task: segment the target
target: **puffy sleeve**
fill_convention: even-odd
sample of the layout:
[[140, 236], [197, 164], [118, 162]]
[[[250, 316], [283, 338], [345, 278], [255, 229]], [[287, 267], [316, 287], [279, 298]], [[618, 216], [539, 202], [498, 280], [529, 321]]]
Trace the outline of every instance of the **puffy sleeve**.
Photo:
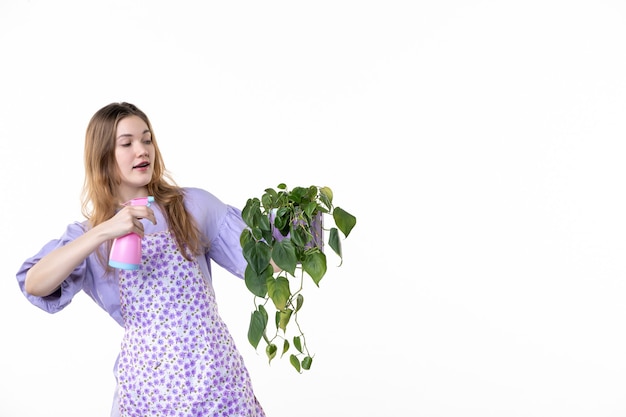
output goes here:
[[55, 249], [64, 245], [82, 235], [85, 231], [84, 226], [80, 223], [76, 222], [68, 226], [64, 234], [58, 239], [52, 240], [42, 247], [37, 254], [25, 260], [18, 271], [16, 275], [19, 286], [22, 292], [28, 300], [34, 305], [49, 313], [55, 313], [61, 310], [69, 304], [73, 298], [83, 287], [87, 270], [87, 260], [83, 261], [70, 275], [67, 279], [63, 281], [60, 288], [53, 294], [43, 297], [34, 296], [27, 293], [24, 287], [27, 271], [43, 257]]
[[241, 212], [238, 208], [227, 205], [226, 212], [223, 217], [223, 221], [218, 228], [218, 233], [215, 239], [211, 241], [211, 246], [208, 254], [217, 263], [236, 276], [243, 278], [247, 264], [244, 257], [240, 242], [240, 237], [242, 232], [246, 226], [242, 219]]
[[242, 219], [241, 210], [236, 207], [226, 204], [207, 191], [199, 189], [188, 189], [186, 196], [188, 208], [197, 221], [202, 233], [209, 239], [209, 250], [205, 255], [208, 265], [211, 260], [239, 278], [243, 278], [247, 263], [244, 258], [240, 242], [240, 236], [246, 225]]

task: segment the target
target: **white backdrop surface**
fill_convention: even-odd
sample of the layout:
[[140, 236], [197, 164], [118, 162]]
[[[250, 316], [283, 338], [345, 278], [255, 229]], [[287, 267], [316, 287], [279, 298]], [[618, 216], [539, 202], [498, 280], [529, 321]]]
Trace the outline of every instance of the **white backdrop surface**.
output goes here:
[[19, 291], [14, 276], [22, 261], [78, 219], [84, 130], [93, 112], [112, 101], [130, 101], [148, 112], [168, 167], [180, 185], [204, 187], [225, 201], [242, 208], [247, 198], [278, 184], [331, 186], [338, 204], [357, 215], [358, 224], [344, 244], [344, 265], [331, 266], [319, 289], [310, 288], [304, 322], [316, 357], [312, 370], [300, 376], [283, 361], [268, 362], [246, 342], [251, 299], [242, 282], [216, 267], [214, 280], [220, 309], [249, 367], [258, 396], [269, 417], [301, 416], [540, 417], [626, 416], [626, 224], [625, 217], [626, 3], [619, 1], [372, 1], [264, 2], [3, 0], [0, 4], [0, 228], [3, 238], [0, 287], [2, 327], [0, 366], [0, 417], [108, 416], [114, 384], [112, 370], [122, 331], [83, 294], [61, 313], [51, 316], [30, 305]]

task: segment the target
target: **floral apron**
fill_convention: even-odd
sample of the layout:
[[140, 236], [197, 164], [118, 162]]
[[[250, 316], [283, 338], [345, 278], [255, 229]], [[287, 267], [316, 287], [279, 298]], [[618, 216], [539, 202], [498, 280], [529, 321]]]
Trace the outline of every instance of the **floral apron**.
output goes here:
[[218, 313], [213, 288], [204, 277], [196, 260], [189, 261], [183, 257], [170, 233], [166, 231], [145, 236], [142, 241], [142, 265], [139, 270], [119, 271], [121, 309], [125, 327], [119, 363], [120, 414], [124, 417], [150, 417], [165, 416], [188, 417], [229, 416], [264, 417], [264, 412], [254, 396], [248, 372], [228, 330]]

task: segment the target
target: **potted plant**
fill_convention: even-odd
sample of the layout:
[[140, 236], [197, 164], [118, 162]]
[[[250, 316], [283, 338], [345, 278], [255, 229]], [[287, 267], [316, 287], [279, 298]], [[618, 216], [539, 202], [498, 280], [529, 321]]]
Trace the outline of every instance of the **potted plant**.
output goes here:
[[[315, 186], [289, 188], [282, 183], [275, 188], [267, 188], [261, 198], [249, 198], [241, 213], [248, 228], [242, 232], [240, 240], [244, 256], [248, 263], [245, 273], [246, 286], [254, 296], [254, 310], [251, 315], [248, 333], [248, 341], [256, 349], [262, 339], [266, 345], [266, 354], [270, 363], [280, 353], [280, 358], [289, 353], [289, 362], [300, 373], [311, 368], [313, 356], [308, 349], [305, 336], [298, 321], [298, 314], [303, 308], [305, 279], [309, 277], [318, 288], [327, 270], [327, 260], [325, 252], [324, 237], [329, 246], [340, 259], [339, 267], [343, 261], [340, 231], [346, 239], [356, 223], [356, 217], [339, 207], [333, 205], [333, 194], [331, 188]], [[333, 219], [334, 225], [325, 228], [324, 220]], [[273, 326], [270, 326], [270, 314], [268, 310], [273, 311]]]

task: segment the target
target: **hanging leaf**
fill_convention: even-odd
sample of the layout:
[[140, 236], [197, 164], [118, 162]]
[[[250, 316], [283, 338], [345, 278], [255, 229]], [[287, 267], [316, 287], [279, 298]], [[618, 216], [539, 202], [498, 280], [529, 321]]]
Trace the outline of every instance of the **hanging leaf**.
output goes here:
[[268, 361], [270, 364], [276, 355], [277, 351], [277, 346], [274, 344], [268, 344], [268, 345], [266, 348], [266, 354], [269, 360]]
[[293, 338], [294, 346], [298, 351], [298, 352], [302, 353], [302, 347], [301, 340], [300, 336], [296, 336]]
[[296, 305], [295, 312], [299, 311], [302, 306], [304, 301], [304, 297], [302, 294], [298, 294], [296, 298]]
[[273, 269], [270, 264], [261, 274], [257, 274], [249, 264], [246, 268], [244, 275], [244, 280], [247, 288], [256, 296], [262, 298], [266, 296], [267, 292], [267, 278], [273, 276]]
[[323, 253], [319, 251], [315, 251], [307, 255], [303, 263], [303, 268], [306, 273], [311, 276], [316, 285], [319, 287], [319, 283], [325, 274], [327, 270], [326, 257]]
[[341, 258], [342, 258], [342, 252], [341, 241], [337, 230], [338, 229], [334, 227], [330, 229], [329, 234], [329, 245], [337, 255]]
[[286, 332], [286, 328], [288, 323], [289, 323], [293, 310], [289, 309], [285, 309], [280, 311], [279, 316], [280, 318], [278, 327], [285, 332]]
[[290, 355], [290, 361], [291, 365], [295, 368], [297, 372], [301, 372], [301, 367], [300, 363], [298, 359], [294, 354]]
[[275, 279], [268, 279], [267, 283], [268, 289], [268, 295], [272, 300], [275, 306], [278, 311], [284, 310], [291, 293], [289, 286], [289, 281], [284, 277], [280, 276]]
[[265, 331], [267, 323], [267, 316], [263, 314], [263, 310], [257, 310], [252, 313], [249, 325], [248, 336], [249, 343], [256, 349]]
[[349, 237], [348, 236], [356, 223], [356, 217], [355, 217], [346, 211], [336, 206], [333, 212], [333, 218], [339, 230], [341, 230], [345, 237]]

